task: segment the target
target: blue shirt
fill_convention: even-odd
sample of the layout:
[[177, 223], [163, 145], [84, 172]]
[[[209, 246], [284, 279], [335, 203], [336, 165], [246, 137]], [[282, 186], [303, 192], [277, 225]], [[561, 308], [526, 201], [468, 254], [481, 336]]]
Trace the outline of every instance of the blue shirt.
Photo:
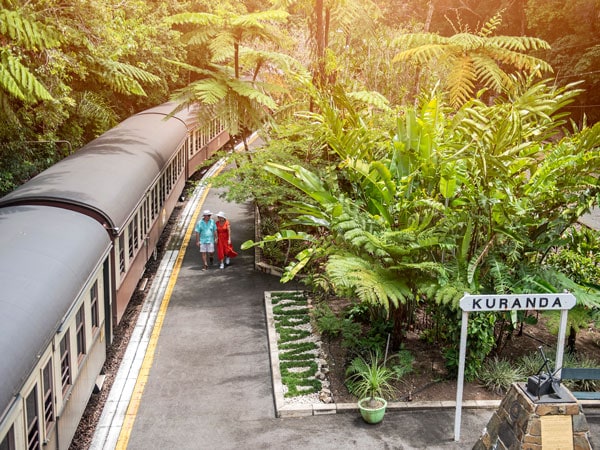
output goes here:
[[215, 239], [216, 225], [214, 220], [210, 219], [206, 221], [202, 219], [197, 222], [194, 232], [199, 233], [199, 240], [200, 244], [215, 244]]

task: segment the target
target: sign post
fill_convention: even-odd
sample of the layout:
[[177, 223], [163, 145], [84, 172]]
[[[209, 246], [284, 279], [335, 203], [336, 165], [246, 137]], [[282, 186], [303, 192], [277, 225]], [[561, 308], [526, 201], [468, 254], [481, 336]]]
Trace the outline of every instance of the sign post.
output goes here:
[[457, 388], [454, 439], [457, 443], [460, 439], [460, 432], [464, 378], [464, 372], [466, 355], [467, 329], [469, 312], [505, 311], [520, 310], [561, 310], [561, 315], [555, 365], [559, 378], [562, 365], [568, 312], [576, 303], [575, 297], [569, 293], [540, 293], [542, 294], [488, 295], [472, 295], [466, 294], [460, 301], [460, 306], [462, 310], [462, 316], [459, 361]]

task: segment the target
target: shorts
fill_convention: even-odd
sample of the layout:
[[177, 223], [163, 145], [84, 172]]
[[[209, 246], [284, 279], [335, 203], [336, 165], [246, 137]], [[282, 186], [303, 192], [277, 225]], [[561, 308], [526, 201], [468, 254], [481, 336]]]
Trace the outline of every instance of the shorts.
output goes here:
[[204, 243], [200, 244], [200, 252], [203, 253], [213, 253], [214, 251], [214, 245], [213, 243], [209, 243], [205, 244]]

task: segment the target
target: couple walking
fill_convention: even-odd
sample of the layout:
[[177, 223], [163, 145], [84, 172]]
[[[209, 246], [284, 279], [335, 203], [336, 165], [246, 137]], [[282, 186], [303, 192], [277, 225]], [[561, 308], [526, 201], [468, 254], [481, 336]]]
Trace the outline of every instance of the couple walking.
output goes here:
[[200, 250], [203, 264], [203, 270], [208, 270], [208, 258], [212, 262], [216, 244], [217, 256], [220, 262], [220, 269], [224, 269], [225, 265], [230, 263], [230, 258], [237, 256], [231, 244], [231, 234], [230, 223], [227, 219], [224, 212], [221, 211], [216, 214], [217, 218], [216, 222], [211, 218], [213, 214], [210, 210], [204, 210], [202, 219], [195, 225], [196, 243]]

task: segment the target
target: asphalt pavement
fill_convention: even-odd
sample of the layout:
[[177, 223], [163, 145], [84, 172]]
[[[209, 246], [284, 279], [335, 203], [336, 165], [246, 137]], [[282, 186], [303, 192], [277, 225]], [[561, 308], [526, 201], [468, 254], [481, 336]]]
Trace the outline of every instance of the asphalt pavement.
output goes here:
[[[367, 425], [356, 410], [346, 409], [342, 412], [277, 418], [264, 303], [264, 291], [291, 290], [304, 287], [293, 283], [281, 284], [278, 277], [255, 270], [254, 251], [239, 251], [241, 242], [254, 238], [255, 216], [251, 204], [227, 204], [220, 196], [221, 192], [207, 185], [208, 178], [190, 200], [179, 225], [179, 236], [174, 238], [159, 270], [130, 346], [113, 387], [92, 444], [92, 449], [267, 449], [472, 449], [492, 415], [493, 409], [463, 407], [460, 423], [460, 440], [455, 442], [456, 407], [448, 403], [430, 408], [391, 408], [379, 425]], [[239, 254], [223, 271], [215, 264], [205, 272], [191, 231], [200, 210], [225, 211], [232, 226], [233, 245]], [[588, 418], [594, 437], [600, 431], [600, 416], [592, 410]]]

